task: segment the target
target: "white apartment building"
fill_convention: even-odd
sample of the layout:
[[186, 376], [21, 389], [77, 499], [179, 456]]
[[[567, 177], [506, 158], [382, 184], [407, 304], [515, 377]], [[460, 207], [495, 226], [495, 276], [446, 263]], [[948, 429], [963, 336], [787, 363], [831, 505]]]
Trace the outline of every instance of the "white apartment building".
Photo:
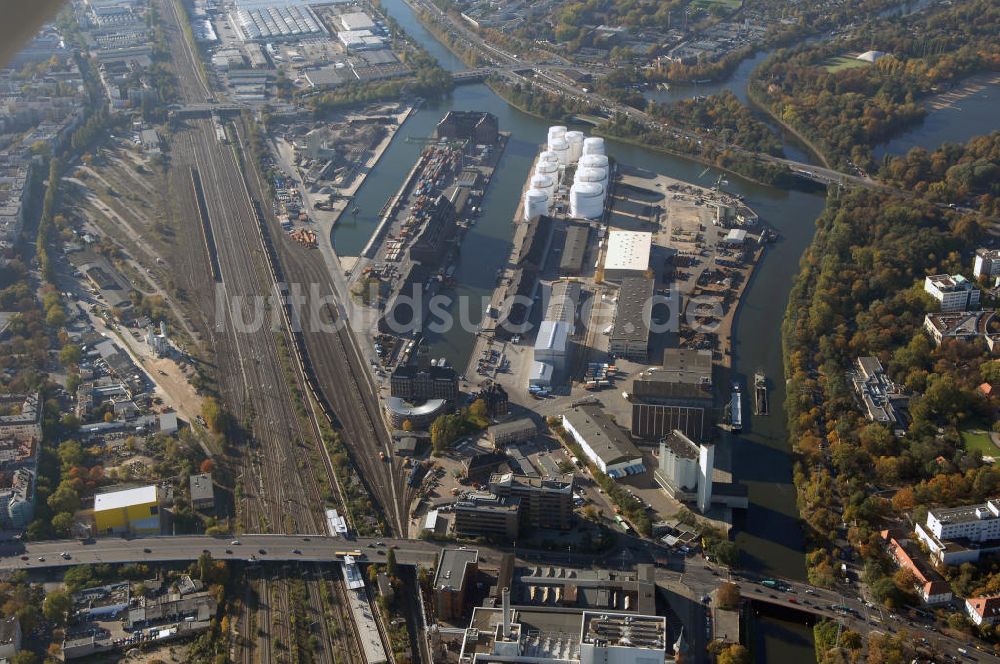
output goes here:
[[924, 290], [940, 303], [941, 312], [967, 311], [977, 309], [980, 303], [980, 292], [973, 283], [967, 280], [961, 275], [932, 275], [925, 278]]
[[973, 274], [975, 278], [1000, 276], [1000, 250], [980, 248], [976, 251]]

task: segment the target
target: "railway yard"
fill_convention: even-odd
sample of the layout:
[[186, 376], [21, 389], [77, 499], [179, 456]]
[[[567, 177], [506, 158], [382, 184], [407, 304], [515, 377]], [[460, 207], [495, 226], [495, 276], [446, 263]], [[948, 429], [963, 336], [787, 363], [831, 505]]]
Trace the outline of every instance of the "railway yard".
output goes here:
[[[274, 293], [279, 275], [291, 281], [328, 283], [319, 255], [287, 236], [269, 206], [259, 176], [246, 178], [249, 155], [241, 121], [218, 116], [186, 117], [172, 134], [166, 179], [163, 222], [176, 230], [152, 255], [139, 253], [143, 234], [129, 234], [129, 254], [152, 268], [150, 275], [169, 269], [171, 290], [178, 294], [178, 317], [191, 321], [189, 344], [204, 373], [213, 378], [232, 419], [218, 463], [225, 464], [232, 481], [236, 532], [325, 533], [323, 505], [347, 505], [324, 436], [329, 440], [341, 434], [356, 447], [351, 456], [365, 462], [384, 446], [374, 404], [364, 404], [371, 389], [348, 388], [344, 376], [367, 380], [348, 332], [318, 336], [293, 331], [284, 308], [263, 304]], [[286, 567], [279, 576], [259, 577], [250, 569], [238, 624], [232, 625], [231, 658], [247, 662], [366, 662], [361, 635], [369, 637], [383, 628], [369, 596], [353, 596], [336, 571], [305, 564]], [[202, 76], [197, 55], [185, 38], [175, 2], [158, 2], [168, 40], [172, 47], [179, 89], [183, 99], [196, 104], [214, 96]], [[360, 474], [348, 468], [341, 477], [352, 482], [364, 476], [385, 517], [367, 526], [392, 532], [406, 515], [403, 474], [377, 461]], [[251, 308], [259, 303], [263, 325], [253, 325]], [[297, 267], [286, 276], [279, 261], [290, 261]], [[158, 175], [152, 167], [137, 177], [141, 182]], [[359, 628], [356, 613], [370, 616]], [[314, 371], [309, 358], [317, 358], [320, 371]], [[379, 646], [389, 642], [383, 632]]]

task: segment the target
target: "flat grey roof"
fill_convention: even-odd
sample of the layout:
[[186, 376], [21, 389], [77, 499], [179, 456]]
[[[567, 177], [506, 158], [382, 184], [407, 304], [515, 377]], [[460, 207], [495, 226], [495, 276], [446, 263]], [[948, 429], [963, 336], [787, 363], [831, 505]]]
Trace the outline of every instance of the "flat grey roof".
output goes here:
[[680, 382], [700, 382], [706, 377], [711, 381], [712, 369], [712, 352], [708, 350], [679, 348], [668, 348], [664, 352], [662, 373]]
[[567, 227], [565, 241], [559, 267], [561, 271], [574, 271], [576, 272], [581, 271], [590, 233], [590, 226], [581, 224], [572, 224]]
[[583, 437], [594, 452], [609, 466], [630, 459], [641, 459], [641, 453], [625, 432], [611, 420], [598, 404], [584, 404], [572, 408], [564, 413], [572, 426]]
[[190, 476], [190, 492], [192, 501], [214, 499], [214, 489], [212, 477], [211, 473], [204, 473]]
[[648, 341], [649, 333], [649, 327], [647, 303], [653, 295], [653, 280], [643, 277], [624, 277], [621, 283], [611, 336], [612, 339], [640, 342]]
[[491, 436], [513, 432], [519, 432], [527, 430], [537, 430], [535, 423], [529, 418], [525, 417], [489, 426], [488, 433]]
[[442, 552], [435, 578], [434, 585], [436, 589], [460, 589], [464, 584], [468, 565], [478, 563], [478, 550], [470, 549], [446, 548]]

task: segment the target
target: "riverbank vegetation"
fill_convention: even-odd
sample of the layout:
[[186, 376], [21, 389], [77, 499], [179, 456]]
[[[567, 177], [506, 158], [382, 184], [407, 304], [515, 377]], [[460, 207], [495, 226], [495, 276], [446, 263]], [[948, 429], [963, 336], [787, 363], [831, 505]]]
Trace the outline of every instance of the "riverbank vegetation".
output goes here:
[[717, 141], [738, 145], [744, 149], [779, 156], [783, 154], [781, 139], [767, 125], [755, 118], [752, 111], [746, 106], [728, 89], [718, 94], [679, 101], [671, 104], [658, 103], [650, 105], [649, 112], [657, 119], [692, 132], [703, 134]]
[[[674, 117], [680, 118], [684, 113], [695, 113], [715, 123], [711, 128], [699, 128], [707, 138], [713, 138], [712, 142], [686, 138], [667, 130], [654, 129], [635, 120], [620, 115], [602, 121], [594, 128], [593, 133], [658, 150], [695, 159], [762, 183], [780, 186], [793, 186], [795, 178], [786, 167], [756, 159], [752, 154], [718, 147], [715, 141], [720, 139], [754, 150], [780, 155], [780, 143], [767, 127], [753, 118], [751, 112], [729, 92], [703, 99], [680, 102], [680, 109], [654, 107], [651, 112], [665, 121]], [[550, 121], [571, 122], [576, 117], [588, 115], [599, 118], [599, 109], [593, 105], [569, 100], [531, 85], [511, 84], [491, 78], [490, 86], [496, 93], [518, 109]], [[695, 131], [695, 124], [691, 123], [688, 128]]]
[[[816, 45], [810, 44], [774, 53], [755, 73], [748, 89], [753, 99], [771, 111], [778, 120], [801, 133], [839, 167], [872, 169], [871, 148], [924, 118], [925, 112], [918, 99], [952, 86], [975, 71], [1000, 68], [1000, 45], [995, 38], [1000, 26], [1000, 6], [989, 0], [973, 0], [934, 11], [879, 21], [848, 39]], [[874, 63], [861, 67], [827, 67], [831, 60], [848, 53], [866, 51], [874, 43], [881, 54]]]
[[867, 643], [858, 632], [843, 627], [839, 622], [831, 620], [821, 620], [813, 628], [817, 664], [841, 664], [845, 662], [866, 662], [870, 664], [887, 664], [893, 662], [903, 662], [913, 660], [916, 654], [912, 642], [903, 634], [888, 635], [881, 633], [876, 633], [868, 638]]
[[750, 153], [717, 147], [715, 143], [710, 143], [673, 134], [668, 130], [659, 130], [650, 128], [628, 118], [617, 117], [612, 120], [604, 122], [597, 127], [594, 133], [641, 145], [651, 149], [659, 150], [697, 159], [707, 164], [721, 168], [761, 183], [779, 186], [793, 186], [795, 178], [792, 173], [784, 166], [758, 160]]
[[[908, 601], [912, 592], [911, 580], [900, 576], [883, 553], [878, 532], [908, 518], [921, 523], [929, 507], [974, 503], [994, 496], [1000, 488], [1000, 469], [983, 462], [981, 450], [965, 448], [961, 432], [973, 424], [995, 420], [992, 405], [976, 390], [982, 383], [996, 381], [1000, 375], [983, 342], [946, 342], [936, 348], [923, 330], [924, 315], [936, 306], [922, 288], [925, 275], [969, 273], [972, 253], [992, 222], [974, 208], [994, 213], [995, 180], [985, 176], [1000, 166], [997, 136], [993, 135], [929, 153], [919, 150], [888, 162], [884, 172], [913, 195], [860, 189], [831, 199], [817, 223], [816, 238], [801, 260], [801, 271], [792, 289], [783, 326], [783, 346], [788, 383], [786, 413], [795, 452], [794, 478], [810, 550], [808, 564], [810, 582], [832, 586], [839, 561], [859, 553], [864, 563], [863, 579], [875, 598], [892, 607]], [[891, 379], [911, 395], [902, 436], [866, 419], [856, 403], [848, 375], [858, 356], [877, 356]], [[972, 207], [958, 211], [941, 204], [954, 196]], [[1000, 584], [1000, 575], [986, 577], [977, 587]], [[960, 578], [960, 570], [942, 570], [946, 578]]]
[[1000, 158], [1000, 130], [987, 135], [974, 138], [965, 144], [945, 144], [932, 152], [919, 148], [914, 149], [902, 157], [887, 157], [880, 174], [887, 181], [903, 190], [915, 191], [935, 203], [975, 208], [985, 216], [1000, 217]]

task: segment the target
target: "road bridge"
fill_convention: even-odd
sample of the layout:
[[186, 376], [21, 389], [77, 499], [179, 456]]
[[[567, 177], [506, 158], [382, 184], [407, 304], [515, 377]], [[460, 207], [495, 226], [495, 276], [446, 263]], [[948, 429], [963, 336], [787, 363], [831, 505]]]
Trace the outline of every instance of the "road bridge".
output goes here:
[[[183, 563], [195, 560], [206, 551], [215, 559], [237, 561], [251, 564], [340, 563], [345, 555], [353, 555], [360, 563], [383, 562], [392, 548], [399, 564], [433, 566], [442, 548], [457, 546], [453, 543], [393, 538], [345, 538], [305, 534], [287, 535], [247, 534], [236, 537], [192, 535], [124, 538], [106, 537], [86, 543], [76, 540], [29, 542], [8, 541], [0, 544], [0, 571], [31, 570], [48, 571], [82, 564]], [[841, 622], [845, 627], [862, 634], [907, 632], [914, 643], [924, 643], [934, 653], [956, 652], [961, 646], [981, 661], [1000, 663], [1000, 658], [975, 649], [968, 637], [937, 629], [932, 615], [897, 615], [862, 599], [856, 587], [819, 588], [800, 581], [770, 577], [778, 583], [762, 586], [763, 576], [739, 572], [730, 573], [698, 557], [673, 556], [669, 565], [655, 568], [655, 581], [662, 590], [685, 596], [698, 603], [727, 579], [738, 586], [742, 596], [755, 604]], [[517, 554], [520, 567], [588, 568], [612, 566], [621, 553], [615, 550], [600, 557], [518, 549]], [[475, 546], [482, 560], [499, 562], [500, 555], [512, 551], [507, 547]], [[651, 545], [628, 541], [626, 545], [632, 553], [631, 562], [644, 560], [642, 553]]]
[[212, 115], [225, 116], [238, 115], [245, 107], [232, 103], [225, 103], [207, 102], [205, 103], [197, 103], [177, 104], [169, 106], [169, 113], [178, 117], [211, 117]]
[[477, 83], [483, 82], [490, 74], [494, 72], [494, 68], [487, 67], [455, 72], [452, 75], [453, 82], [458, 85]]
[[416, 540], [362, 538], [348, 539], [323, 535], [291, 535], [247, 534], [235, 538], [200, 535], [191, 535], [127, 538], [99, 538], [86, 543], [76, 540], [63, 540], [23, 543], [9, 541], [0, 546], [0, 571], [47, 569], [86, 564], [166, 563], [193, 561], [207, 551], [214, 559], [250, 562], [304, 562], [327, 563], [342, 562], [344, 554], [352, 555], [362, 562], [384, 562], [388, 549], [392, 547], [400, 564], [432, 564], [442, 545]]

